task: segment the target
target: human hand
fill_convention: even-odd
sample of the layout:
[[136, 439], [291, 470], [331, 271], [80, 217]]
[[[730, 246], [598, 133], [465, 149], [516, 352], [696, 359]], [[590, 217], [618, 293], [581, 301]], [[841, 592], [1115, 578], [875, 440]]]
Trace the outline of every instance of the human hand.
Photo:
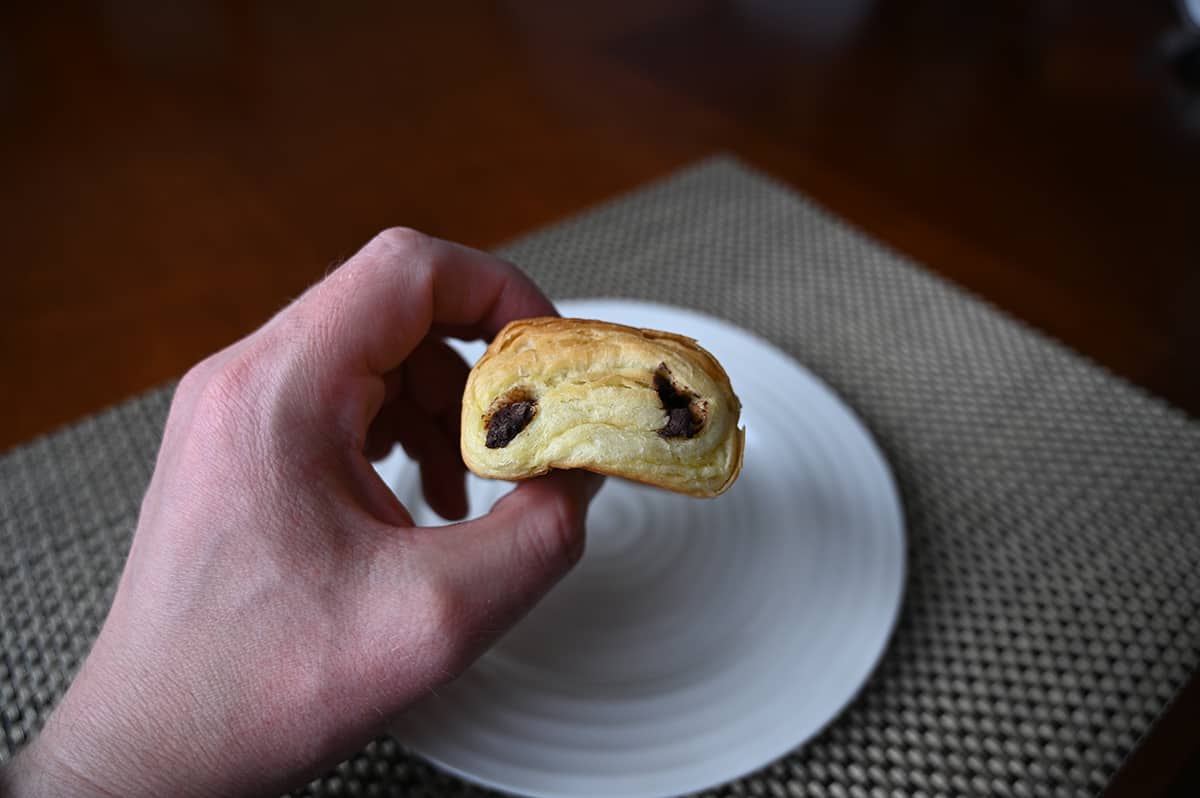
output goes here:
[[440, 337], [488, 338], [511, 319], [554, 314], [549, 301], [514, 267], [488, 255], [404, 230], [387, 231], [259, 330], [194, 367], [178, 386], [124, 573], [102, 631], [73, 684], [41, 734], [0, 775], [0, 795], [234, 796], [282, 793], [359, 748], [413, 701], [458, 674], [574, 564], [582, 553], [586, 506], [600, 484], [595, 475], [564, 471], [522, 484], [479, 520], [436, 529], [419, 528], [369, 464], [398, 441], [419, 462], [426, 498], [443, 516], [461, 518], [467, 510], [457, 438], [459, 403], [467, 367]]

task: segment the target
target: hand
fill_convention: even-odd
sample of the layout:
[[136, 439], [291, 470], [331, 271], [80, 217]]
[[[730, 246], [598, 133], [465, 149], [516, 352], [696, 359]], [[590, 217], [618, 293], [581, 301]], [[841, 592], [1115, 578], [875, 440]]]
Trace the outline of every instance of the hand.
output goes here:
[[489, 338], [512, 318], [555, 314], [550, 302], [515, 267], [485, 254], [403, 230], [387, 231], [259, 330], [190, 370], [177, 390], [126, 566], [106, 622], [80, 673], [42, 732], [0, 776], [0, 793], [11, 795], [223, 796], [277, 794], [306, 780], [362, 746], [410, 703], [459, 673], [567, 572], [583, 552], [585, 508], [600, 483], [593, 475], [565, 471], [523, 484], [479, 520], [436, 529], [419, 528], [373, 470], [367, 455], [382, 456], [397, 440], [420, 464], [426, 498], [443, 516], [461, 518], [467, 509], [457, 438], [459, 402], [467, 367], [439, 337]]

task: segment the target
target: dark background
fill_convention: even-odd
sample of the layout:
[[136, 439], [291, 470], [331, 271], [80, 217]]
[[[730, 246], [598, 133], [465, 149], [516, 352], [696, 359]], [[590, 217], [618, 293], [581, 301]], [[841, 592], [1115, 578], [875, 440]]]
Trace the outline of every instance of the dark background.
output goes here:
[[[804, 191], [875, 236], [1193, 414], [1200, 412], [1200, 92], [1188, 86], [1178, 14], [1169, 0], [907, 0], [623, 0], [619, 2], [241, 3], [112, 0], [66, 7], [13, 6], [0, 11], [0, 229], [6, 259], [0, 290], [0, 450], [182, 373], [192, 362], [250, 331], [382, 227], [401, 224], [486, 249], [718, 151], [728, 151]], [[1113, 795], [1200, 795], [1196, 754], [1200, 700], [1195, 684], [1111, 790]]]

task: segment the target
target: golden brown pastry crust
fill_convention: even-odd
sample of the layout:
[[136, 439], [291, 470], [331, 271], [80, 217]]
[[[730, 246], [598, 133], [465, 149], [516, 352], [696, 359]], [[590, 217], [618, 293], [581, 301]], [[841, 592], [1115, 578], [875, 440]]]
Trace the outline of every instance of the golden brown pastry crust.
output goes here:
[[740, 404], [720, 363], [692, 339], [679, 335], [591, 320], [544, 317], [513, 322], [500, 331], [468, 377], [462, 402], [461, 451], [465, 464], [480, 477], [519, 480], [534, 477], [555, 469], [579, 468], [616, 476], [699, 497], [714, 497], [730, 487], [741, 469], [745, 432], [738, 427]]

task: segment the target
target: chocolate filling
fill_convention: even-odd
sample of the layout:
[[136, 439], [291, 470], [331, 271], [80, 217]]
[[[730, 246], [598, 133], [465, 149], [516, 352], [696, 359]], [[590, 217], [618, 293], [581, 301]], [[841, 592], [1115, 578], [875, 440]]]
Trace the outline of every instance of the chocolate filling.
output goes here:
[[667, 416], [667, 421], [657, 434], [665, 438], [692, 438], [700, 431], [704, 422], [702, 409], [697, 406], [696, 397], [675, 385], [665, 364], [661, 364], [654, 377], [654, 386]]
[[677, 437], [691, 438], [696, 434], [699, 426], [694, 419], [690, 408], [672, 408], [667, 411], [667, 422], [659, 431], [660, 436], [668, 438]]
[[501, 406], [492, 412], [487, 422], [486, 446], [491, 449], [504, 448], [530, 423], [536, 413], [538, 403], [532, 399], [521, 399]]

